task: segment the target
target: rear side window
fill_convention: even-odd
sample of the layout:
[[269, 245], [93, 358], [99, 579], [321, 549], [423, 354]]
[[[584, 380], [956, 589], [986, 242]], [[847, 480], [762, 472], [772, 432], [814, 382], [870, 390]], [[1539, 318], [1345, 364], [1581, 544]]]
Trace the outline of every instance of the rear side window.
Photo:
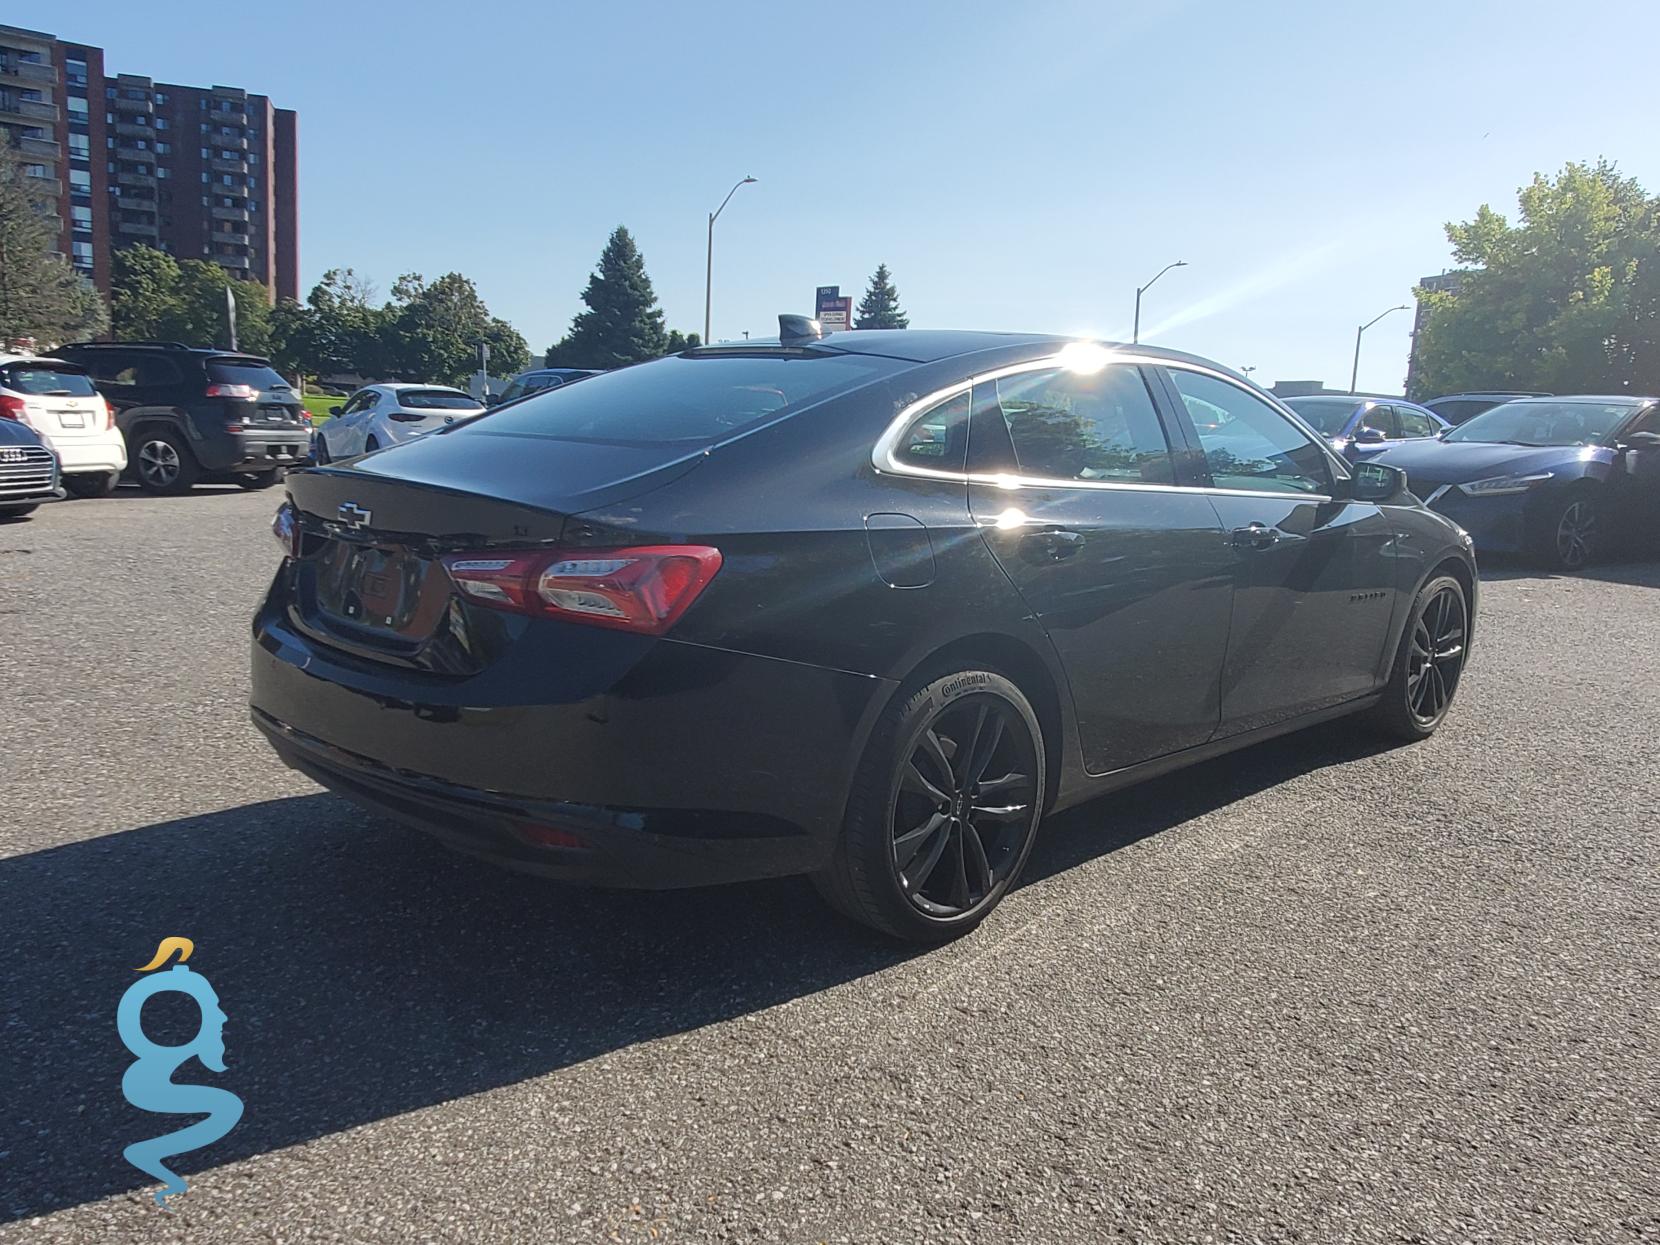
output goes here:
[[1401, 437], [1408, 439], [1428, 438], [1434, 436], [1437, 426], [1431, 417], [1424, 413], [1409, 408], [1397, 406], [1396, 411]]
[[893, 453], [896, 461], [920, 468], [956, 472], [965, 470], [970, 409], [970, 392], [965, 391], [938, 403], [915, 418], [895, 446]]
[[440, 390], [402, 390], [397, 395], [398, 405], [407, 410], [476, 410], [482, 404], [465, 394]]
[[1021, 475], [1058, 480], [1173, 484], [1174, 470], [1168, 442], [1140, 369], [1117, 364], [1090, 375], [1063, 369], [1019, 373], [982, 384], [976, 391], [977, 401], [1001, 411]]
[[1296, 414], [1317, 431], [1326, 436], [1335, 436], [1341, 433], [1355, 412], [1357, 404], [1353, 398], [1292, 398], [1286, 403]]
[[177, 369], [167, 360], [158, 356], [139, 352], [97, 351], [91, 353], [87, 360], [86, 367], [91, 376], [97, 380], [111, 385], [137, 387], [153, 387], [175, 384], [180, 378]]
[[716, 351], [704, 354], [671, 357], [602, 374], [542, 391], [457, 430], [453, 435], [512, 435], [634, 444], [706, 444], [913, 365], [879, 357], [828, 353], [752, 353]]
[[1378, 404], [1367, 409], [1361, 420], [1361, 427], [1369, 427], [1383, 433], [1386, 439], [1400, 439], [1400, 430], [1393, 406]]
[[80, 368], [40, 366], [18, 363], [0, 369], [0, 386], [17, 393], [32, 395], [71, 396], [95, 396], [96, 390], [90, 379]]
[[259, 389], [288, 388], [288, 383], [267, 363], [258, 359], [214, 358], [207, 361], [207, 371], [213, 381], [221, 383], [238, 383], [252, 386]]

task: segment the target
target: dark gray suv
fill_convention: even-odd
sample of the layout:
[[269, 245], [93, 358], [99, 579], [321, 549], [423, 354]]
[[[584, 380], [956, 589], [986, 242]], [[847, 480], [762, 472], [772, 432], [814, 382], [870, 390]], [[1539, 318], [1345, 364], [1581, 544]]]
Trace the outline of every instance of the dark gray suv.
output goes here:
[[73, 343], [55, 353], [84, 367], [116, 411], [116, 421], [126, 440], [130, 475], [146, 491], [161, 494], [183, 493], [200, 481], [234, 482], [252, 490], [277, 484], [285, 468], [305, 463], [309, 451], [310, 421], [296, 393], [265, 359], [253, 355], [168, 342]]

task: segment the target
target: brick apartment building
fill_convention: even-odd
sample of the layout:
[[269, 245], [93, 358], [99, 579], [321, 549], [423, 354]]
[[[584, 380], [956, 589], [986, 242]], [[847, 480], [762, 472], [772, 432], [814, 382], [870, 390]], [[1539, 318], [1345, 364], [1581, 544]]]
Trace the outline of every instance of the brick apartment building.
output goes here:
[[20, 28], [0, 24], [0, 128], [53, 199], [61, 252], [102, 290], [109, 292], [113, 248], [142, 243], [184, 258], [212, 259], [237, 278], [264, 285], [268, 298], [298, 298], [297, 114], [237, 87], [184, 87], [130, 74], [107, 75], [103, 49]]

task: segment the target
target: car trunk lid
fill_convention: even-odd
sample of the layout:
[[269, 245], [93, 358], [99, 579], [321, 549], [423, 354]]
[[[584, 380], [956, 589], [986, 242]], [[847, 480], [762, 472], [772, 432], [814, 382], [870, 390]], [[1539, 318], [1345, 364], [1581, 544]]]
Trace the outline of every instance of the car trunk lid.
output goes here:
[[570, 515], [652, 491], [691, 470], [704, 458], [702, 452], [669, 454], [661, 448], [511, 438], [515, 446], [471, 428], [466, 436], [431, 434], [363, 460], [292, 473], [287, 485], [302, 535], [296, 573], [292, 622], [314, 638], [363, 657], [453, 674], [475, 673], [529, 624], [469, 601], [456, 590], [440, 560], [443, 554], [469, 550], [546, 548], [565, 539]]

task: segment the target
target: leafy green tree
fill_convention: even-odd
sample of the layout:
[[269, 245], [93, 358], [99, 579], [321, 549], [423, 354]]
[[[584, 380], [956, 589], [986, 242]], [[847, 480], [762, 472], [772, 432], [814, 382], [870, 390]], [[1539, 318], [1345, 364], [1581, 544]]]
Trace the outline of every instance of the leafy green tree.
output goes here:
[[63, 257], [52, 253], [57, 233], [47, 216], [48, 199], [25, 171], [21, 160], [0, 134], [0, 345], [26, 338], [43, 347], [99, 335], [107, 328], [108, 318], [100, 297]]
[[393, 287], [393, 304], [388, 310], [387, 342], [392, 373], [407, 378], [461, 385], [477, 370], [477, 347], [482, 340], [490, 348], [490, 370], [497, 375], [521, 371], [529, 362], [529, 350], [522, 336], [505, 321], [490, 314], [472, 280], [452, 271], [429, 284], [418, 274], [404, 274]]
[[275, 319], [280, 324], [281, 352], [295, 369], [310, 375], [353, 373], [370, 378], [389, 374], [388, 326], [391, 318], [385, 307], [375, 305], [376, 293], [374, 286], [351, 269], [329, 269], [308, 294], [305, 304], [279, 305]]
[[237, 344], [240, 350], [263, 354], [273, 346], [272, 311], [262, 285], [237, 281], [216, 263], [195, 259], [178, 260], [164, 252], [145, 246], [128, 246], [114, 252], [112, 276], [112, 325], [117, 338], [175, 340], [192, 346], [230, 347], [226, 294], [227, 288], [235, 295]]
[[1635, 180], [1621, 176], [1614, 164], [1601, 159], [1594, 164], [1568, 163], [1554, 179], [1537, 174], [1519, 193], [1519, 221], [1514, 225], [1484, 204], [1471, 221], [1445, 227], [1457, 261], [1466, 266], [1457, 292], [1418, 290], [1424, 317], [1414, 344], [1412, 396], [1482, 388], [1535, 389], [1557, 392], [1660, 391], [1660, 199], [1650, 198]]
[[593, 368], [612, 368], [661, 357], [669, 348], [664, 319], [639, 250], [625, 227], [619, 225], [611, 234], [581, 299], [588, 308], [573, 319], [569, 335], [548, 350], [548, 365]]
[[696, 331], [684, 334], [679, 330], [670, 330], [666, 336], [664, 354], [676, 354], [686, 350], [695, 349], [702, 345], [701, 336]]
[[857, 309], [854, 327], [860, 329], [906, 329], [910, 321], [899, 305], [898, 294], [886, 264], [882, 263], [877, 268]]

